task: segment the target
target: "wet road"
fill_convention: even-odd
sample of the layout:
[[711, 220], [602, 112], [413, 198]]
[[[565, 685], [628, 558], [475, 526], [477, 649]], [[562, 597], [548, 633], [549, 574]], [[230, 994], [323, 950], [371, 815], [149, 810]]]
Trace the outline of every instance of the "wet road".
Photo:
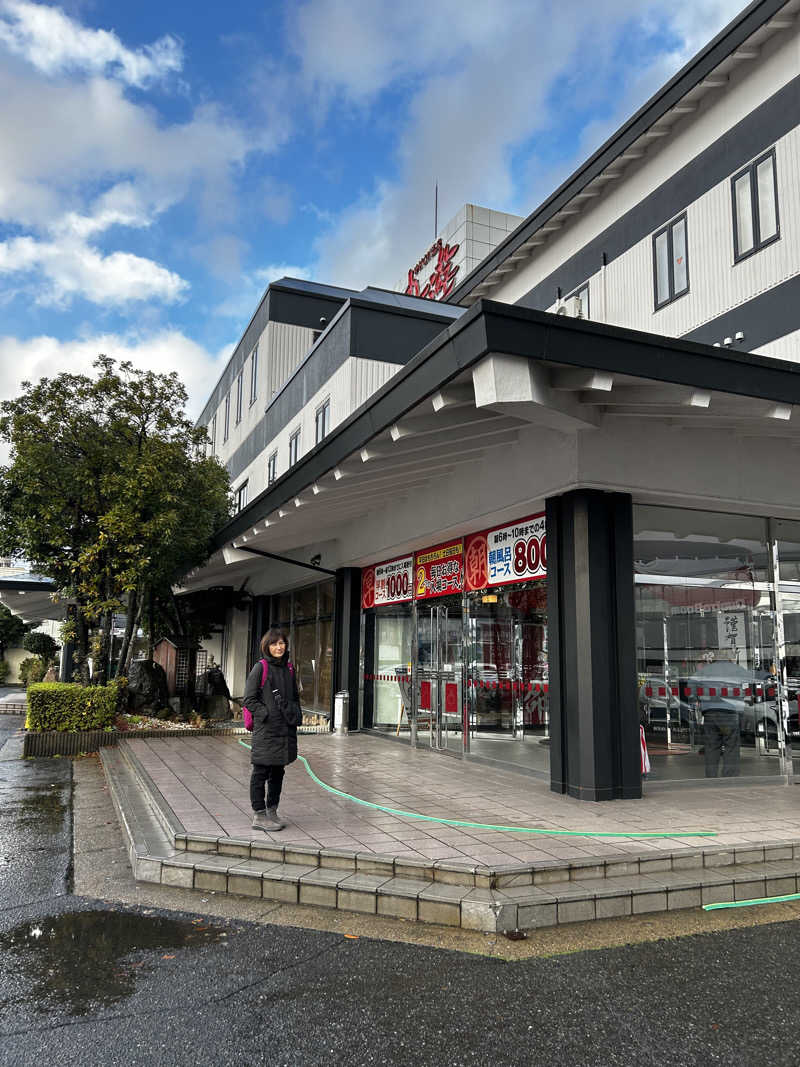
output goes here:
[[173, 915], [141, 914], [117, 910], [34, 915], [4, 926], [0, 937], [0, 1063], [120, 1064], [459, 1065], [676, 1065], [699, 1064], [796, 1065], [794, 1038], [800, 1018], [793, 995], [779, 996], [776, 980], [800, 947], [800, 923], [782, 924], [511, 964], [461, 953], [303, 930]]
[[14, 743], [12, 738], [22, 724], [22, 717], [0, 715], [0, 899], [3, 909], [67, 893], [71, 856], [71, 761], [64, 759], [21, 760], [2, 757], [9, 754], [4, 742]]
[[[55, 1062], [61, 1065], [220, 1065], [235, 1064], [447, 1067], [534, 1064], [544, 1067], [605, 1067], [609, 1065], [796, 1065], [800, 1060], [793, 1038], [800, 1028], [800, 1002], [784, 978], [800, 948], [800, 921], [513, 962], [405, 943], [148, 908], [125, 907], [69, 895], [71, 761], [9, 761], [0, 749], [0, 966], [0, 1066], [23, 1067]], [[0, 719], [0, 742], [12, 726]], [[110, 817], [100, 804], [99, 824]]]

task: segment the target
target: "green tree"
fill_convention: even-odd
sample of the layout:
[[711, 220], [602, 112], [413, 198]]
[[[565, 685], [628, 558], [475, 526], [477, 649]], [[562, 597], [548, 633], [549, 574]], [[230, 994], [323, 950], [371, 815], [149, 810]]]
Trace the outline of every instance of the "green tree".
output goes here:
[[153, 641], [155, 620], [172, 601], [171, 585], [208, 559], [213, 533], [230, 515], [230, 487], [227, 473], [215, 458], [205, 456], [206, 429], [194, 427], [185, 415], [186, 392], [177, 375], [143, 371], [101, 355], [95, 362], [95, 377], [64, 373], [34, 384], [23, 382], [21, 396], [1, 404], [0, 437], [11, 445], [10, 463], [0, 469], [0, 552], [18, 552], [29, 560], [34, 570], [52, 579], [72, 608], [62, 638], [75, 640], [78, 669], [84, 682], [88, 681], [87, 657], [94, 655], [97, 682], [105, 682], [114, 612], [127, 611], [127, 629], [121, 659], [125, 663], [136, 627], [142, 624]]
[[23, 648], [26, 650], [39, 657], [48, 665], [54, 658], [60, 647], [56, 642], [49, 634], [39, 631], [26, 633], [23, 639]]

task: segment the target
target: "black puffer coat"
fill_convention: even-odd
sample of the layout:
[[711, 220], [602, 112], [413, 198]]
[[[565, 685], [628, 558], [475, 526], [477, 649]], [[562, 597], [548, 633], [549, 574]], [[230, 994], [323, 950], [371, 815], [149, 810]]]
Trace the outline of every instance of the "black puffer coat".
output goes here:
[[268, 668], [266, 681], [262, 689], [261, 680], [263, 671], [261, 659], [256, 663], [247, 679], [243, 703], [253, 716], [251, 763], [286, 766], [297, 759], [297, 727], [302, 721], [298, 690], [294, 673], [289, 669], [288, 651], [279, 659], [266, 655]]

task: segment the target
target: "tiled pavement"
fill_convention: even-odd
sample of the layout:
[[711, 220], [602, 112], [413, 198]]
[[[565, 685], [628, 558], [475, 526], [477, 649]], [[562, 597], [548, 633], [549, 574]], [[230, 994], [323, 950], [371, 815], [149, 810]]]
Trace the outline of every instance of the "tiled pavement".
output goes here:
[[[455, 827], [388, 814], [333, 795], [312, 781], [300, 761], [287, 769], [280, 809], [288, 824], [285, 830], [273, 836], [250, 830], [249, 751], [232, 738], [203, 737], [126, 742], [188, 834], [204, 834], [318, 848], [370, 852], [399, 859], [462, 861], [491, 866], [604, 858], [711, 845], [742, 846], [800, 839], [800, 789], [790, 786], [734, 786], [726, 788], [688, 788], [631, 801], [591, 804], [551, 793], [545, 783], [530, 777], [411, 748], [356, 733], [347, 737], [311, 734], [301, 738], [300, 749], [319, 778], [336, 788], [373, 803], [440, 818], [555, 830], [631, 833], [665, 831], [667, 838], [556, 836]], [[688, 838], [681, 832], [702, 829], [718, 831], [715, 838]]]

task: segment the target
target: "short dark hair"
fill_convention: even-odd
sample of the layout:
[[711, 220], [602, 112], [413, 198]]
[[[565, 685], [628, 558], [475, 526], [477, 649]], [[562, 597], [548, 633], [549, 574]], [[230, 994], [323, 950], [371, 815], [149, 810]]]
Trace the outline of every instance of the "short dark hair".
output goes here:
[[263, 636], [260, 643], [260, 649], [263, 656], [267, 656], [269, 652], [269, 645], [280, 639], [284, 641], [287, 652], [289, 643], [287, 632], [281, 627], [271, 627]]

